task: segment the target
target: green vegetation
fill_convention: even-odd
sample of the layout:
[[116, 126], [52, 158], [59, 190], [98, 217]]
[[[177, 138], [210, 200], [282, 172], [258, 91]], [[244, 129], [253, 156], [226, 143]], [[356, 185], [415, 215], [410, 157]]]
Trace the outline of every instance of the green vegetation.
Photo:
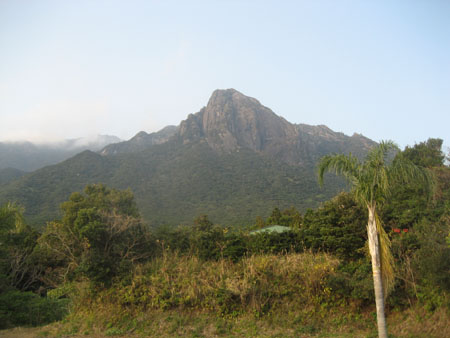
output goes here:
[[41, 284], [39, 277], [41, 270], [39, 263], [39, 256], [37, 248], [37, 242], [38, 234], [24, 223], [22, 216], [22, 210], [16, 205], [9, 203], [0, 208], [0, 329], [22, 325], [40, 325], [62, 319], [66, 312], [67, 300], [52, 299], [38, 295]]
[[[375, 336], [377, 329], [373, 322], [376, 312], [374, 304], [375, 298], [365, 227], [369, 213], [350, 192], [342, 192], [319, 207], [302, 213], [294, 207], [270, 208], [249, 227], [224, 227], [213, 222], [214, 218], [201, 214], [189, 225], [153, 228], [145, 225], [130, 190], [118, 190], [99, 184], [88, 184], [81, 193], [74, 193], [61, 206], [60, 220], [50, 221], [40, 234], [25, 224], [21, 208], [13, 204], [5, 204], [0, 210], [0, 322], [3, 328], [21, 325], [32, 326], [58, 321], [42, 330], [44, 336], [89, 335], [155, 336], [168, 337], [184, 336], [197, 337], [232, 336], [279, 337], [317, 336], [332, 337]], [[425, 198], [423, 187], [415, 182], [395, 184], [378, 211], [390, 241], [394, 262], [394, 288], [385, 302], [389, 333], [396, 337], [432, 337], [449, 336], [450, 294], [450, 247], [448, 240], [450, 229], [450, 169], [444, 165], [442, 156], [438, 165], [434, 165], [440, 153], [432, 152], [433, 162], [420, 155], [436, 143], [432, 141], [414, 147], [398, 154], [431, 171], [436, 182], [432, 199]], [[252, 230], [274, 224], [290, 226], [291, 232], [250, 234]], [[419, 148], [419, 161], [408, 157]]]
[[322, 202], [334, 196], [343, 186], [342, 181], [332, 180], [332, 185], [321, 191], [317, 185], [313, 167], [305, 167], [291, 166], [246, 149], [231, 153], [217, 153], [204, 142], [181, 144], [171, 141], [140, 152], [120, 154], [115, 156], [104, 156], [87, 151], [57, 165], [46, 167], [14, 181], [0, 189], [0, 205], [9, 201], [16, 201], [25, 207], [25, 215], [30, 224], [38, 228], [43, 226], [48, 221], [62, 217], [59, 207], [74, 191], [81, 191], [88, 184], [100, 183], [121, 190], [130, 188], [135, 195], [137, 204], [144, 220], [154, 226], [188, 224], [198, 215], [207, 214], [214, 220], [219, 220], [221, 225], [234, 226], [251, 225], [256, 216], [267, 217], [274, 205], [284, 209], [295, 205], [297, 209], [303, 212], [308, 208], [315, 208]]
[[64, 215], [62, 221], [50, 222], [39, 240], [39, 245], [51, 254], [53, 260], [58, 262], [58, 265], [66, 267], [66, 276], [70, 277], [81, 274], [96, 283], [109, 284], [115, 277], [123, 275], [129, 272], [132, 266], [149, 255], [148, 245], [149, 237], [142, 225], [131, 191], [120, 191], [109, 189], [102, 185], [90, 185], [85, 188], [84, 194], [76, 193], [72, 194], [69, 200], [61, 205]]

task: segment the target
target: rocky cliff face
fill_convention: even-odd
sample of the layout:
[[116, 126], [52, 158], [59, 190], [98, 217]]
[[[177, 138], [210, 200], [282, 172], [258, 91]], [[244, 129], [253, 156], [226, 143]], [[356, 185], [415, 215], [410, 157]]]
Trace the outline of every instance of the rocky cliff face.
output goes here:
[[296, 131], [294, 126], [275, 114], [268, 108], [260, 104], [256, 99], [248, 97], [233, 89], [226, 90], [216, 90], [210, 99], [203, 113], [202, 119], [202, 123], [205, 136], [208, 143], [211, 147], [227, 151], [233, 151], [242, 147], [249, 148], [255, 151], [263, 151], [278, 143], [284, 143], [296, 137]]
[[218, 151], [229, 152], [237, 151], [241, 148], [248, 148], [265, 155], [293, 165], [311, 165], [319, 158], [328, 153], [350, 152], [361, 156], [376, 143], [358, 134], [351, 137], [333, 131], [325, 126], [311, 126], [303, 124], [298, 125], [290, 123], [263, 105], [256, 99], [248, 97], [233, 89], [216, 90], [212, 95], [206, 107], [196, 114], [189, 115], [187, 119], [181, 123], [177, 136], [185, 143], [197, 140], [204, 140], [214, 149]]

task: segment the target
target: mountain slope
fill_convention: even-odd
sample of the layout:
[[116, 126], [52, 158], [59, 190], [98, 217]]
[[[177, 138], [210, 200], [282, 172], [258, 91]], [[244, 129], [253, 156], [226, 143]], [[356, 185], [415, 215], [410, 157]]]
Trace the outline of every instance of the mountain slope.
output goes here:
[[59, 204], [68, 198], [73, 191], [81, 191], [88, 183], [106, 182], [114, 169], [114, 163], [99, 155], [90, 151], [85, 151], [59, 164], [45, 167], [25, 175], [5, 186], [0, 190], [0, 205], [7, 200], [12, 201], [16, 201], [25, 207], [25, 215], [33, 225], [44, 226], [46, 222], [51, 220], [60, 216], [59, 209]]
[[334, 195], [342, 185], [329, 186], [326, 190], [319, 190], [312, 171], [272, 160], [247, 149], [227, 154], [219, 154], [209, 147], [206, 142], [195, 142], [183, 145], [175, 141], [152, 147], [143, 152], [122, 154], [115, 156], [104, 156], [88, 151], [82, 153], [57, 165], [45, 167], [9, 184], [0, 191], [0, 203], [9, 200], [18, 201], [25, 206], [28, 221], [38, 227], [44, 226], [46, 221], [60, 217], [58, 205], [68, 198], [73, 191], [81, 191], [87, 183], [103, 183], [119, 189], [130, 189], [134, 192], [140, 210], [145, 219], [154, 225], [189, 223], [199, 214], [208, 214], [214, 221], [224, 224], [247, 224], [253, 221], [257, 215], [266, 216], [274, 206], [285, 207], [295, 206], [302, 210], [312, 207]]
[[3, 185], [13, 181], [26, 174], [26, 172], [13, 168], [3, 168], [5, 169], [0, 169], [0, 185]]
[[157, 132], [149, 134], [143, 131], [142, 131], [137, 134], [132, 138], [130, 140], [108, 145], [101, 150], [100, 154], [105, 156], [110, 155], [114, 155], [122, 153], [128, 153], [141, 151], [151, 146], [164, 143], [168, 141], [177, 131], [177, 127], [173, 126], [168, 126]]
[[[174, 225], [189, 222], [198, 215], [207, 214], [216, 222], [224, 224], [247, 224], [253, 221], [257, 215], [266, 216], [274, 206], [287, 207], [294, 205], [301, 210], [315, 206], [326, 197], [331, 197], [336, 193], [337, 187], [333, 186], [323, 191], [318, 191], [314, 173], [310, 170], [287, 165], [267, 158], [247, 149], [227, 154], [217, 153], [203, 141], [186, 144], [168, 143], [163, 146], [150, 149], [139, 156], [124, 156], [121, 163], [126, 163], [112, 180], [120, 184], [121, 188], [132, 187], [144, 217], [156, 224], [167, 223]], [[123, 174], [130, 168], [146, 168], [134, 176]]]

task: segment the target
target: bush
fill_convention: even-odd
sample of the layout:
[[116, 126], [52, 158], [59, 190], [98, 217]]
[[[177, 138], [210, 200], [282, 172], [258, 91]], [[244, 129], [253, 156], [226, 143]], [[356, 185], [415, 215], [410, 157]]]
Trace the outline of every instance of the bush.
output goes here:
[[335, 274], [331, 275], [328, 280], [328, 285], [334, 294], [343, 299], [350, 301], [355, 301], [361, 305], [365, 305], [372, 304], [374, 301], [373, 283], [371, 265], [369, 259], [364, 258], [356, 261], [342, 263], [338, 268]]
[[39, 296], [31, 292], [23, 292], [15, 290], [0, 293], [0, 329], [4, 329], [16, 326], [37, 326], [60, 320], [67, 314], [68, 299], [53, 299]]

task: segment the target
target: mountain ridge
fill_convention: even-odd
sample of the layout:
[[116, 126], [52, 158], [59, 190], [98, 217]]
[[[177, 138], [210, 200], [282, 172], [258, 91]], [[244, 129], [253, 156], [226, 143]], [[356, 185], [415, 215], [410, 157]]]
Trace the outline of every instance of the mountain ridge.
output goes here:
[[[335, 132], [325, 125], [314, 126], [305, 124], [292, 124], [263, 105], [256, 99], [245, 95], [234, 89], [218, 89], [213, 92], [206, 106], [194, 114], [190, 114], [177, 126], [168, 126], [155, 133], [148, 134], [141, 132], [135, 135], [132, 139], [105, 147], [100, 153], [106, 155], [128, 152], [141, 151], [148, 147], [167, 142], [174, 137], [184, 144], [195, 141], [202, 140], [217, 152], [229, 152], [236, 151], [242, 148], [248, 148], [252, 150], [292, 165], [312, 165], [323, 155], [330, 152], [350, 152], [360, 157], [377, 143], [360, 134], [354, 133], [351, 137], [339, 132]], [[363, 144], [362, 148], [356, 144]]]
[[68, 198], [71, 192], [82, 190], [85, 185], [93, 183], [102, 183], [117, 189], [131, 189], [145, 220], [154, 225], [168, 224], [172, 225], [190, 224], [193, 218], [202, 214], [208, 214], [212, 220], [222, 224], [250, 224], [258, 216], [266, 217], [274, 206], [285, 208], [294, 206], [303, 212], [332, 197], [345, 186], [342, 181], [334, 179], [323, 189], [319, 189], [316, 178], [315, 167], [318, 158], [332, 152], [352, 153], [362, 157], [374, 142], [360, 135], [350, 136], [335, 132], [325, 126], [313, 126], [292, 124], [255, 100], [232, 89], [215, 91], [205, 107], [195, 114], [190, 114], [177, 126], [171, 126], [156, 133], [148, 134], [142, 131], [128, 141], [109, 146], [98, 152], [85, 151], [61, 163], [43, 168], [14, 180], [0, 189], [0, 204], [10, 200], [16, 201], [25, 206], [25, 214], [33, 225], [42, 226], [47, 221], [60, 217], [59, 204]]

